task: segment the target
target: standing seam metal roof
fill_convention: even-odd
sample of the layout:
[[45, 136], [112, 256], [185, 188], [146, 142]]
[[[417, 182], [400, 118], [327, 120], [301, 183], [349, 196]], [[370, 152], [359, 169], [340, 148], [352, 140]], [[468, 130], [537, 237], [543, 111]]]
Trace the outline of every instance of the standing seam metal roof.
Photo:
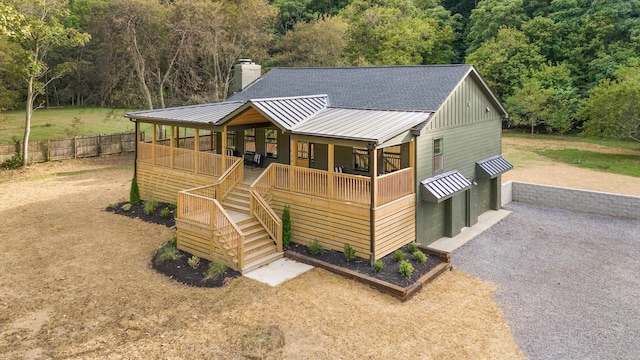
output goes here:
[[250, 100], [250, 103], [269, 117], [280, 124], [284, 129], [291, 130], [295, 125], [299, 124], [320, 111], [326, 108], [328, 103], [327, 95], [317, 95], [313, 96], [290, 98], [260, 99]]
[[476, 163], [478, 166], [488, 177], [493, 178], [500, 174], [505, 172], [513, 168], [512, 164], [500, 155], [496, 155], [486, 159], [481, 160]]
[[450, 197], [459, 192], [470, 188], [472, 184], [460, 173], [456, 170], [453, 170], [446, 173], [420, 181], [422, 186], [429, 192], [430, 196], [422, 197], [426, 200], [433, 202], [440, 202]]
[[140, 111], [127, 113], [126, 117], [135, 119], [158, 120], [210, 124], [214, 124], [232, 112], [244, 105], [244, 102], [238, 101], [230, 101], [226, 102], [216, 103], [169, 108]]

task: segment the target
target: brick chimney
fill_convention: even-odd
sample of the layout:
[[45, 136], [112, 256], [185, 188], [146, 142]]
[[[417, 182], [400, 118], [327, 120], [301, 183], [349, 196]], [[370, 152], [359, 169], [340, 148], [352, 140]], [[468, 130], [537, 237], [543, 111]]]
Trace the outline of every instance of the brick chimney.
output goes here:
[[238, 64], [235, 65], [234, 83], [233, 92], [240, 92], [253, 82], [258, 79], [261, 75], [261, 66], [255, 63], [250, 59], [240, 59]]

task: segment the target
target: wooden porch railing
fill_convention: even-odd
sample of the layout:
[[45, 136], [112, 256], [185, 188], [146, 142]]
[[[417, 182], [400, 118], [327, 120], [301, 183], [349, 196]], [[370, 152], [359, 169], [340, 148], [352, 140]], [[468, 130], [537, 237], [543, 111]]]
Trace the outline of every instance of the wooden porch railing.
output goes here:
[[278, 252], [282, 252], [283, 248], [282, 237], [282, 221], [272, 208], [268, 204], [266, 201], [257, 191], [251, 190], [250, 193], [251, 197], [250, 202], [250, 214], [256, 217], [271, 237], [271, 238], [275, 240]]
[[222, 244], [222, 248], [226, 250], [228, 255], [233, 259], [236, 258], [237, 269], [234, 270], [240, 271], [243, 269], [244, 261], [244, 244], [245, 236], [218, 201], [214, 199], [211, 210], [214, 220], [214, 242]]
[[221, 176], [219, 180], [216, 199], [221, 202], [222, 202], [229, 192], [235, 185], [243, 180], [244, 160], [243, 158], [232, 158], [237, 159]]
[[240, 157], [226, 156], [226, 167], [224, 164], [222, 155], [203, 151], [196, 151], [191, 149], [185, 148], [170, 147], [168, 141], [164, 141], [167, 145], [162, 145], [145, 142], [138, 142], [137, 146], [138, 152], [138, 161], [154, 165], [161, 166], [207, 175], [218, 177], [222, 176], [225, 171], [224, 169], [229, 169], [231, 166], [239, 161]]
[[415, 187], [414, 183], [415, 179], [414, 172], [414, 168], [406, 168], [401, 170], [393, 172], [389, 174], [382, 175], [377, 178], [377, 186], [376, 190], [377, 194], [377, 202], [376, 206], [380, 206], [415, 192]]
[[261, 197], [266, 198], [267, 193], [273, 188], [275, 181], [274, 182], [276, 170], [275, 172], [276, 167], [272, 164], [265, 169], [262, 173], [250, 186], [251, 190], [256, 191]]
[[238, 265], [234, 270], [240, 271], [243, 265], [245, 236], [228, 214], [216, 199], [201, 194], [211, 194], [210, 190], [215, 189], [215, 186], [206, 186], [193, 189], [182, 191], [178, 193], [177, 209], [177, 218], [181, 220], [187, 220], [208, 228], [212, 229], [214, 234], [213, 246], [208, 250], [213, 259], [214, 246], [219, 244], [224, 250], [219, 252], [228, 257], [226, 262]]

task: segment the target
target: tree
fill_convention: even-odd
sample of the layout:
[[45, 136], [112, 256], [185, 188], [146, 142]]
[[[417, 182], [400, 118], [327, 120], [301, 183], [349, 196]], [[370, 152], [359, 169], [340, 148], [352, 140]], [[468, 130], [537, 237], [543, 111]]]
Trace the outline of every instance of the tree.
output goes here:
[[531, 77], [532, 71], [539, 69], [545, 61], [544, 57], [538, 53], [538, 47], [530, 43], [526, 36], [520, 30], [504, 27], [499, 30], [496, 38], [486, 41], [478, 49], [467, 56], [466, 62], [475, 65], [489, 85], [499, 98], [505, 99], [521, 86], [523, 80]]
[[536, 126], [545, 124], [548, 131], [555, 130], [562, 134], [570, 130], [574, 123], [574, 109], [576, 102], [576, 90], [571, 83], [571, 73], [566, 65], [553, 66], [543, 64], [540, 70], [533, 71], [531, 77], [522, 80], [522, 85], [515, 90], [513, 94], [506, 99], [506, 106], [511, 115], [510, 122], [516, 125], [526, 125], [530, 126], [532, 137]]
[[273, 63], [278, 66], [298, 66], [302, 67], [325, 66], [338, 66], [343, 65], [342, 55], [346, 44], [346, 33], [347, 25], [342, 19], [335, 17], [326, 17], [307, 23], [297, 23], [292, 30], [288, 31], [275, 45]]
[[383, 1], [371, 5], [370, 1], [354, 0], [350, 5], [343, 9], [340, 13], [346, 20], [348, 24], [347, 33], [348, 38], [345, 54], [350, 63], [357, 65], [397, 65], [420, 64], [449, 63], [454, 54], [451, 44], [454, 38], [452, 28], [448, 26], [441, 26], [437, 19], [427, 17], [425, 13], [415, 6], [412, 0]]
[[607, 138], [628, 138], [640, 142], [640, 66], [628, 67], [622, 66], [615, 72], [615, 79], [604, 79], [595, 87], [589, 91], [589, 97], [581, 101], [577, 117], [585, 122], [583, 126], [584, 135], [589, 136]]
[[469, 43], [467, 55], [480, 47], [484, 42], [496, 37], [500, 28], [505, 27], [519, 29], [522, 23], [528, 19], [523, 8], [523, 0], [484, 0], [480, 1], [476, 9], [472, 10], [469, 20], [469, 30], [467, 36], [467, 40]]
[[[71, 47], [83, 45], [89, 41], [90, 35], [67, 26], [64, 21], [69, 12], [65, 1], [56, 0], [49, 1], [23, 0], [21, 1], [10, 1], [11, 5], [0, 4], [3, 15], [0, 18], [0, 29], [9, 40], [19, 45], [19, 57], [16, 57], [13, 66], [14, 72], [20, 76], [27, 85], [27, 91], [25, 125], [22, 147], [22, 165], [25, 166], [28, 162], [28, 147], [32, 113], [41, 106], [34, 107], [36, 97], [44, 92], [50, 82], [72, 71], [74, 67], [74, 63], [63, 63], [58, 65], [53, 72], [46, 63], [47, 52], [54, 47]], [[41, 79], [47, 76], [47, 80], [43, 83]]]

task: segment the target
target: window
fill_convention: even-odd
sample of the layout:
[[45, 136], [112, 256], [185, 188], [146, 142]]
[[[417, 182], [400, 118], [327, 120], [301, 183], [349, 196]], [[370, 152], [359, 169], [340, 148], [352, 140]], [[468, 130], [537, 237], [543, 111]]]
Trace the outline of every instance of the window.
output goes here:
[[277, 158], [278, 154], [277, 153], [277, 144], [278, 146], [277, 137], [277, 129], [265, 129], [265, 151], [266, 157]]
[[250, 129], [245, 129], [244, 132], [244, 150], [245, 154], [255, 154], [256, 150], [256, 130], [257, 129], [254, 128]]
[[301, 160], [308, 160], [309, 158], [309, 143], [307, 142], [297, 142], [297, 158]]
[[438, 139], [434, 139], [433, 146], [433, 168], [434, 173], [438, 173], [443, 171], [443, 140], [444, 139], [440, 138]]
[[236, 148], [236, 132], [234, 131], [227, 131], [227, 148], [230, 149], [235, 150]]
[[357, 148], [353, 148], [354, 164], [354, 170], [359, 171], [369, 171], [369, 152], [367, 149]]

